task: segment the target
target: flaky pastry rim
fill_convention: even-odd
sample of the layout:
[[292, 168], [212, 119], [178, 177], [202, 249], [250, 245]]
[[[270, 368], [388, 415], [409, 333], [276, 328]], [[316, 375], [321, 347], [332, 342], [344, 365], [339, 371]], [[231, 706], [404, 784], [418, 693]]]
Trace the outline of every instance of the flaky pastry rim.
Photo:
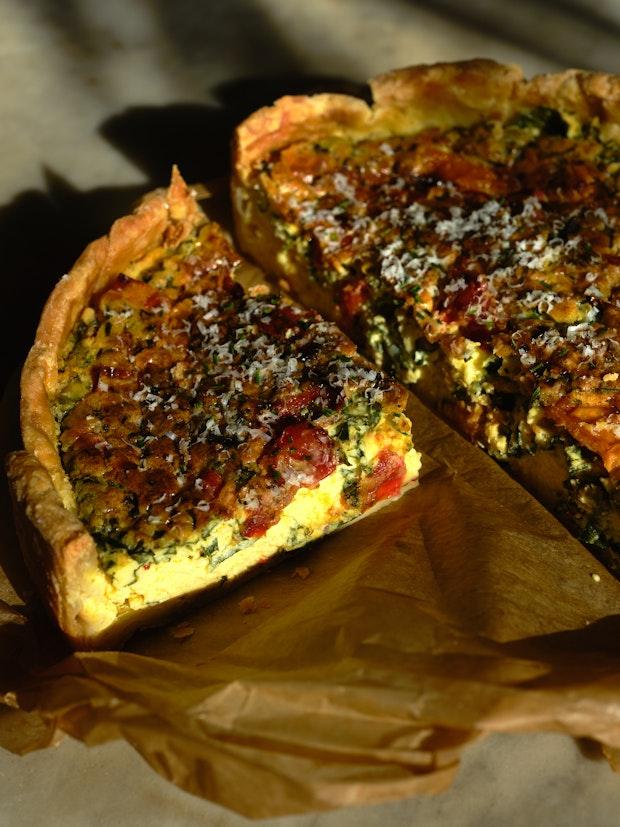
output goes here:
[[[104, 576], [100, 568], [94, 539], [76, 515], [72, 488], [62, 466], [58, 446], [58, 433], [52, 406], [58, 387], [58, 366], [62, 351], [81, 313], [95, 294], [99, 292], [131, 262], [160, 245], [168, 232], [174, 231], [176, 240], [181, 242], [204, 217], [191, 191], [174, 166], [169, 187], [146, 195], [134, 212], [115, 221], [108, 234], [89, 244], [70, 271], [57, 284], [45, 304], [32, 346], [22, 369], [20, 385], [20, 421], [24, 450], [14, 452], [7, 457], [7, 471], [14, 507], [17, 529], [26, 563], [36, 585], [64, 634], [76, 648], [98, 648], [115, 645], [129, 634], [135, 625], [137, 612], [118, 613], [115, 605], [104, 594]], [[108, 603], [109, 612], [117, 615], [115, 621], [100, 628], [94, 626], [82, 612], [89, 601]], [[171, 609], [166, 603], [159, 605], [168, 613]]]
[[501, 64], [486, 58], [467, 61], [414, 66], [398, 69], [379, 75], [369, 81], [373, 102], [369, 105], [364, 100], [347, 95], [328, 93], [305, 96], [286, 96], [252, 114], [237, 127], [233, 141], [234, 186], [247, 183], [257, 164], [274, 152], [300, 140], [319, 140], [324, 137], [343, 137], [357, 140], [407, 135], [429, 127], [446, 128], [470, 125], [485, 118], [503, 120], [524, 109], [540, 106], [551, 106], [581, 122], [598, 119], [604, 132], [611, 137], [620, 135], [620, 77], [604, 73], [570, 69], [558, 73], [542, 74], [527, 80], [518, 66]]

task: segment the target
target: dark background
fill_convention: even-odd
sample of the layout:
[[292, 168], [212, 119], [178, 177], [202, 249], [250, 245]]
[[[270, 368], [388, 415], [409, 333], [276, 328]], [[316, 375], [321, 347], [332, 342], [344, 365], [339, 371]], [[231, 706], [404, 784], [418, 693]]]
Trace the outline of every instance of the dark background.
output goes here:
[[143, 192], [166, 183], [172, 162], [178, 163], [187, 180], [200, 181], [227, 174], [231, 129], [248, 113], [287, 92], [340, 91], [367, 96], [366, 78], [399, 65], [484, 56], [522, 64], [528, 74], [569, 66], [620, 72], [620, 3], [561, 0], [508, 2], [440, 0], [315, 0], [311, 3], [294, 0], [106, 0], [0, 0], [0, 159], [0, 261], [5, 282], [0, 320], [0, 383], [13, 376], [31, 342], [43, 302], [58, 278], [67, 271], [86, 243], [106, 231], [113, 218], [125, 213]]

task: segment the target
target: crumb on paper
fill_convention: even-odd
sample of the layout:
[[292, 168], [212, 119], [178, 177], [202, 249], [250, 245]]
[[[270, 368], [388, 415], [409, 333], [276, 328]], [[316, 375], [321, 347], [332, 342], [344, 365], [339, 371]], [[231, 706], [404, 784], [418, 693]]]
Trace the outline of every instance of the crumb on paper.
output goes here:
[[309, 576], [311, 572], [310, 568], [305, 566], [299, 566], [295, 568], [295, 569], [292, 575], [293, 577], [297, 577], [302, 580], [306, 580]]
[[172, 636], [176, 639], [185, 639], [192, 636], [195, 632], [195, 628], [186, 622], [182, 622], [174, 627], [172, 630]]
[[599, 582], [601, 581], [601, 576], [597, 573], [591, 573], [591, 575], [590, 575], [593, 581], [598, 583]]
[[239, 601], [238, 605], [241, 613], [245, 615], [257, 613], [261, 609], [271, 608], [271, 603], [264, 599], [258, 600], [253, 596], [249, 596]]
[[239, 608], [241, 613], [245, 615], [255, 613], [258, 609], [256, 598], [253, 596], [249, 596], [239, 601]]

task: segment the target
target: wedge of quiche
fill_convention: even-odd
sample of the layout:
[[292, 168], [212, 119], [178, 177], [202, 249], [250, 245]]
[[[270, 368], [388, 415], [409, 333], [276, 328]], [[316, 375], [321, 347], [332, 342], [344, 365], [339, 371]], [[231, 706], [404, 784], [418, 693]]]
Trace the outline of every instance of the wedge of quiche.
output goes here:
[[63, 631], [76, 647], [114, 646], [138, 626], [153, 624], [191, 596], [221, 587], [257, 569], [283, 551], [293, 549], [340, 527], [394, 498], [417, 479], [420, 462], [412, 443], [404, 389], [369, 364], [335, 325], [275, 294], [263, 284], [244, 287], [243, 265], [221, 229], [206, 218], [176, 171], [169, 190], [149, 196], [133, 215], [116, 221], [109, 235], [93, 243], [51, 294], [23, 372], [21, 421], [25, 450], [11, 455], [8, 465], [24, 553], [34, 578]]
[[620, 572], [620, 239], [619, 227], [620, 119], [620, 78], [574, 71], [524, 80], [518, 68], [480, 61], [400, 69], [371, 81], [375, 104], [339, 95], [285, 98], [251, 116], [237, 129], [233, 191], [237, 229], [242, 249], [265, 268], [278, 275], [302, 301], [321, 310], [349, 332], [375, 364], [414, 385], [421, 397], [500, 461], [561, 517], [618, 576]]

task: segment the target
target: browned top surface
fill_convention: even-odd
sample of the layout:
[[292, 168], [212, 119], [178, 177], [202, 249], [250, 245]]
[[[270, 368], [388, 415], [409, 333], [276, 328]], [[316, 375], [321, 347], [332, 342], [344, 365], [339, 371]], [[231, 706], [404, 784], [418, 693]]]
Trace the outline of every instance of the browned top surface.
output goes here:
[[595, 123], [574, 128], [553, 110], [538, 108], [513, 117], [508, 122], [490, 121], [445, 131], [429, 129], [410, 137], [355, 141], [342, 138], [293, 143], [256, 167], [253, 183], [267, 194], [267, 207], [288, 224], [289, 242], [305, 249], [320, 279], [333, 282], [341, 305], [353, 322], [367, 307], [390, 306], [416, 317], [426, 336], [452, 354], [461, 353], [468, 338], [502, 359], [502, 369], [529, 395], [537, 392], [548, 416], [602, 456], [610, 471], [620, 464], [620, 373], [618, 325], [620, 274], [616, 225], [618, 215], [617, 174], [620, 167], [620, 147], [600, 137]]
[[61, 363], [60, 390], [56, 404], [63, 464], [73, 484], [80, 517], [102, 546], [122, 545], [135, 554], [149, 554], [155, 547], [177, 543], [202, 530], [213, 517], [238, 516], [246, 537], [262, 534], [301, 486], [315, 486], [341, 459], [340, 442], [332, 433], [352, 400], [363, 400], [364, 404], [402, 407], [403, 390], [362, 361], [346, 336], [312, 312], [285, 303], [266, 289], [246, 292], [232, 278], [238, 258], [215, 226], [207, 224], [178, 247], [159, 248], [118, 276], [84, 313]]

